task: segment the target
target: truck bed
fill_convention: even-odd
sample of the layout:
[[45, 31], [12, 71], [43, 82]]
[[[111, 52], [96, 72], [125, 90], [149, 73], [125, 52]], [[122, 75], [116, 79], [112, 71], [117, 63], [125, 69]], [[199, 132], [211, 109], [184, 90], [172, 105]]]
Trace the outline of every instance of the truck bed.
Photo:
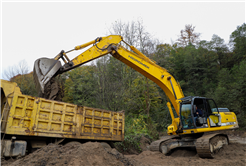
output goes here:
[[[2, 106], [1, 111], [3, 118], [1, 122], [2, 126], [1, 132], [7, 134], [13, 135], [34, 136], [52, 137], [61, 138], [67, 138], [80, 139], [93, 140], [124, 141], [124, 113], [115, 112], [96, 108], [92, 108], [84, 106], [80, 106], [68, 103], [49, 100], [42, 98], [25, 95], [18, 93], [13, 93], [6, 96], [9, 106], [5, 105], [4, 110]], [[4, 91], [4, 86], [1, 85], [2, 90]], [[2, 84], [8, 82], [1, 82]]]

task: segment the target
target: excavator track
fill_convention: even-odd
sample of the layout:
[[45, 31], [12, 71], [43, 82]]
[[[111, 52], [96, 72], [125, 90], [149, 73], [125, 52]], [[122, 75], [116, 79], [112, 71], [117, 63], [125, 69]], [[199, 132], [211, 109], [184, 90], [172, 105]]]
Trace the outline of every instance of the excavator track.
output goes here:
[[221, 134], [207, 134], [209, 135], [205, 135], [197, 139], [195, 145], [196, 145], [196, 149], [199, 156], [203, 158], [214, 158], [214, 154], [220, 150], [223, 146], [223, 145], [227, 145], [229, 142], [227, 135]]
[[182, 138], [178, 136], [166, 136], [159, 140], [152, 142], [150, 146], [150, 150], [153, 151], [159, 151], [166, 155], [170, 153], [172, 149], [174, 149], [178, 147], [195, 147], [198, 155], [202, 158], [214, 158], [214, 156], [223, 146], [228, 144], [229, 142], [228, 138], [226, 134], [212, 133], [200, 137], [196, 139], [197, 138]]
[[163, 143], [168, 141], [178, 136], [166, 136], [161, 139], [153, 142], [152, 142], [149, 147], [150, 151], [161, 151], [160, 146], [161, 148], [161, 144], [163, 144]]

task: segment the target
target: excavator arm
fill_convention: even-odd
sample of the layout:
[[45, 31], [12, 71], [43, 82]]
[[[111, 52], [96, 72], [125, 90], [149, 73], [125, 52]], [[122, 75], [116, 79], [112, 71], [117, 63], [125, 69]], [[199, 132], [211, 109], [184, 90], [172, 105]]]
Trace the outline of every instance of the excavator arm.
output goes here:
[[[98, 38], [90, 42], [77, 46], [73, 49], [69, 51], [65, 52], [62, 50], [54, 59], [44, 58], [40, 58], [35, 61], [34, 65], [33, 74], [35, 82], [36, 88], [41, 94], [46, 92], [45, 91], [45, 85], [46, 85], [57, 75], [70, 70], [79, 66], [83, 64], [110, 53], [109, 46], [117, 44], [122, 40], [122, 36], [107, 36], [109, 37], [104, 37]], [[80, 50], [92, 44], [95, 44], [90, 48], [82, 53], [72, 60], [71, 61], [66, 54], [75, 50]], [[58, 60], [62, 59], [65, 64], [62, 66], [61, 62]]]
[[[125, 42], [121, 36], [117, 35], [109, 35], [111, 36], [97, 38], [97, 39], [87, 43], [75, 47], [74, 49], [67, 52], [61, 51], [54, 59], [42, 58], [35, 61], [34, 70], [34, 76], [37, 87], [44, 93], [45, 85], [50, 80], [57, 75], [70, 70], [88, 62], [108, 54], [111, 54], [115, 58], [119, 60], [140, 73], [154, 82], [161, 87], [170, 100], [178, 116], [179, 114], [179, 99], [184, 97], [183, 93], [178, 82], [174, 78], [167, 70], [159, 66], [153, 61], [148, 58], [133, 46], [129, 45]], [[75, 50], [79, 50], [93, 44], [94, 45], [73, 59], [71, 61], [66, 54]], [[132, 51], [128, 50], [119, 43], [123, 42], [129, 46]], [[63, 67], [58, 59], [62, 59], [64, 63]]]

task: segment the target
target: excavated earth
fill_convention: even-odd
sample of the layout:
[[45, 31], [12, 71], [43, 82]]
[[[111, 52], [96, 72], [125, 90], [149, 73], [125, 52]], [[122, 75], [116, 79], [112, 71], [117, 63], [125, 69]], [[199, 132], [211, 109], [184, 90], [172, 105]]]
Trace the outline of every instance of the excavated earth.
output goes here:
[[148, 166], [159, 166], [163, 165], [172, 166], [176, 166], [180, 165], [187, 166], [194, 166], [198, 165], [209, 166], [232, 166], [246, 166], [246, 132], [231, 132], [227, 134], [229, 134], [230, 144], [225, 146], [216, 154], [214, 159], [206, 159], [200, 158], [197, 154], [195, 149], [176, 149], [170, 156], [166, 156], [159, 152], [154, 152], [150, 151], [146, 148], [149, 144], [149, 141], [140, 141], [143, 152], [139, 154], [129, 155], [124, 155], [115, 149], [105, 145], [98, 142], [88, 142], [83, 144], [76, 142], [71, 142], [65, 145], [50, 144], [22, 158], [18, 159], [14, 159], [2, 160], [1, 166], [54, 166], [82, 166], [86, 165], [90, 166], [121, 166], [125, 165]]

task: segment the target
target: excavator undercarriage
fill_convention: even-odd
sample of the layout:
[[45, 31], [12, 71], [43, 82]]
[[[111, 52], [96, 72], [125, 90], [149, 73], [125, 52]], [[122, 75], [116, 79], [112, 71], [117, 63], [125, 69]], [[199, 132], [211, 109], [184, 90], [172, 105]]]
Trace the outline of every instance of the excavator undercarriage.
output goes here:
[[152, 142], [150, 146], [150, 150], [153, 151], [159, 151], [165, 155], [169, 155], [174, 150], [177, 148], [192, 148], [196, 149], [198, 155], [203, 158], [213, 158], [216, 153], [225, 145], [229, 145], [229, 140], [227, 136], [228, 135], [216, 133], [200, 133], [198, 134], [189, 135], [177, 136], [166, 136], [159, 140]]

